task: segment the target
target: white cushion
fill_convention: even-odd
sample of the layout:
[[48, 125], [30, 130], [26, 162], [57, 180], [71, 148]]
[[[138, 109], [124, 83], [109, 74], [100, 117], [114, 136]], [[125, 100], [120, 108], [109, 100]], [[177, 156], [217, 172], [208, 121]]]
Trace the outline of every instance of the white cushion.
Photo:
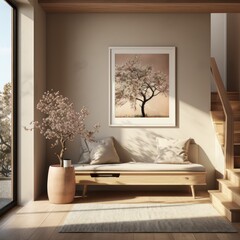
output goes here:
[[205, 172], [205, 170], [204, 166], [194, 163], [182, 164], [165, 164], [147, 163], [143, 163], [129, 162], [129, 163], [107, 164], [96, 165], [82, 164], [75, 164], [73, 165], [75, 169], [76, 172], [93, 171], [97, 173], [98, 171], [111, 172], [123, 172], [128, 171], [132, 172], [136, 171], [141, 172], [152, 171], [150, 172], [168, 171], [175, 172], [173, 171], [199, 172]]
[[118, 155], [115, 149], [113, 141], [113, 138], [109, 137], [110, 138], [105, 138], [100, 140], [91, 142], [87, 142], [90, 153], [89, 155], [90, 159], [90, 164], [96, 164], [115, 163], [120, 163], [120, 160]]
[[163, 164], [170, 163], [184, 163], [188, 162], [188, 149], [190, 141], [190, 139], [169, 139], [157, 137], [156, 139], [157, 143], [157, 157], [155, 161], [155, 163], [165, 163]]
[[79, 163], [84, 164], [90, 164], [90, 153], [88, 151], [84, 151], [83, 153], [82, 151], [80, 158]]

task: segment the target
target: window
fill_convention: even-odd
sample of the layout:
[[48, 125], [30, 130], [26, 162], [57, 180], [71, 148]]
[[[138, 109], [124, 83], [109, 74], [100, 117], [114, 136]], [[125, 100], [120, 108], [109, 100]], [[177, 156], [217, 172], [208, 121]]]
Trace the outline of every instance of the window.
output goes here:
[[0, 0], [0, 215], [2, 214], [16, 204], [17, 198], [17, 187], [16, 189], [17, 181], [16, 177], [17, 171], [17, 131], [17, 109], [16, 105], [17, 93], [17, 60], [16, 49], [17, 43], [16, 39], [17, 35], [17, 12], [13, 2], [8, 0]]

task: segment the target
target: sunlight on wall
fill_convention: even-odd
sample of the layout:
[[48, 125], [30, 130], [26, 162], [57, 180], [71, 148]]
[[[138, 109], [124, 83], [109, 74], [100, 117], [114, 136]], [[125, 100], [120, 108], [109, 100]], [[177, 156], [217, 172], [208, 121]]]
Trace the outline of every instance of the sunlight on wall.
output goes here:
[[19, 141], [19, 154], [18, 158], [19, 162], [18, 166], [19, 180], [18, 179], [19, 196], [18, 198], [20, 203], [24, 203], [28, 201], [33, 199], [33, 178], [34, 150], [33, 146], [34, 142], [34, 132], [25, 131], [23, 127], [28, 125], [34, 118], [34, 88], [33, 49], [34, 45], [33, 44], [33, 7], [29, 4], [20, 4], [19, 7], [18, 22], [19, 20], [19, 40], [20, 44], [19, 49], [19, 100], [19, 114], [18, 119], [19, 123], [18, 128], [20, 140]]

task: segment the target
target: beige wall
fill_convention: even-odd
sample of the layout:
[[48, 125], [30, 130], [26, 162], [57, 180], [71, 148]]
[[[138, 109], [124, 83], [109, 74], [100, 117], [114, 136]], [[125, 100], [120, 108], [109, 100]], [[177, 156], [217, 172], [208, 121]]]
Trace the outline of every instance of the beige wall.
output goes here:
[[18, 2], [18, 15], [19, 39], [18, 82], [18, 137], [19, 135], [18, 144], [18, 200], [19, 204], [23, 204], [38, 197], [46, 188], [46, 171], [45, 148], [45, 142], [42, 137], [40, 138], [38, 134], [33, 131], [25, 131], [23, 126], [29, 126], [30, 122], [38, 117], [35, 106], [46, 85], [46, 73], [45, 64], [46, 66], [45, 55], [46, 51], [45, 44], [46, 40], [45, 33], [45, 14], [38, 6], [37, 1], [32, 1], [22, 0]]
[[[97, 121], [102, 125], [98, 137], [114, 136], [119, 143], [118, 150], [122, 159], [129, 158], [133, 156], [137, 158], [146, 158], [155, 153], [155, 137], [160, 136], [176, 138], [192, 137], [202, 148], [200, 153], [201, 161], [207, 168], [209, 188], [214, 186], [214, 174], [213, 165], [220, 166], [219, 162], [215, 162], [215, 141], [213, 129], [209, 114], [210, 104], [210, 73], [209, 69], [210, 47], [210, 16], [206, 14], [89, 14], [47, 14], [47, 89], [59, 90], [73, 101], [78, 110], [84, 105], [88, 107], [91, 113], [86, 124], [90, 126]], [[109, 78], [108, 50], [109, 46], [176, 46], [177, 50], [177, 118], [178, 126], [173, 128], [114, 128], [108, 126], [109, 108]], [[80, 145], [78, 140], [69, 145], [67, 156], [77, 162], [80, 154]], [[49, 163], [57, 162], [51, 150], [47, 152]]]
[[227, 48], [228, 52], [227, 57], [227, 74], [228, 90], [233, 91], [240, 91], [240, 14], [228, 14], [227, 20], [228, 24], [227, 41], [228, 43]]
[[[220, 73], [221, 77], [225, 87], [227, 84], [227, 14], [225, 13], [214, 13], [216, 14], [211, 14], [211, 57], [215, 57]], [[212, 90], [216, 90], [215, 84], [212, 81]]]
[[[42, 8], [35, 1], [34, 14], [34, 119], [36, 120], [41, 118], [40, 111], [36, 110], [36, 106], [43, 93], [46, 89], [46, 15]], [[34, 199], [37, 199], [41, 194], [46, 192], [47, 167], [46, 156], [46, 142], [43, 136], [38, 132], [40, 131], [35, 131], [34, 136]]]

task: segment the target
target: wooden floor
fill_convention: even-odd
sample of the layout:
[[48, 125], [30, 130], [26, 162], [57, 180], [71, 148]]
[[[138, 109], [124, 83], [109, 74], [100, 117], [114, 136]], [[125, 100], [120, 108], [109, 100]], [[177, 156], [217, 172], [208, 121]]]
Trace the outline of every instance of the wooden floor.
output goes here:
[[[18, 207], [0, 219], [0, 240], [51, 240], [55, 239], [60, 240], [64, 239], [71, 240], [152, 240], [205, 240], [240, 240], [240, 233], [231, 233], [227, 234], [223, 233], [58, 233], [58, 227], [64, 219], [67, 213], [71, 210], [72, 204], [57, 205], [51, 204], [44, 198], [40, 200], [28, 203], [25, 207]], [[73, 204], [82, 202], [121, 203], [202, 203], [206, 203], [210, 202], [208, 194], [205, 192], [198, 193], [196, 200], [192, 198], [190, 193], [184, 192], [134, 192], [112, 192], [108, 191], [102, 192], [89, 192], [87, 198], [76, 197]], [[233, 224], [240, 232], [240, 223]]]

